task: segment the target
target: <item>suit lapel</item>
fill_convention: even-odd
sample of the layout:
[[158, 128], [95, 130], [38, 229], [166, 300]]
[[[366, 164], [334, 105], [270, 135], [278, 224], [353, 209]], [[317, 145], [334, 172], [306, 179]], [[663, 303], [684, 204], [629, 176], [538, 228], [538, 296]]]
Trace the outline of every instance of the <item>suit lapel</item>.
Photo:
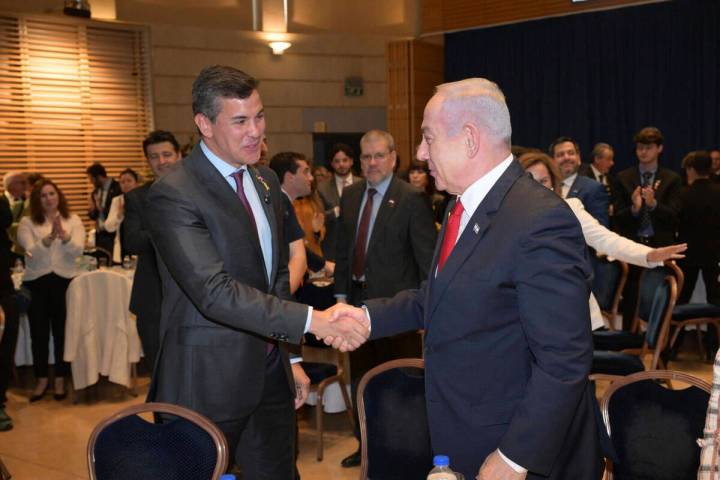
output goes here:
[[[436, 250], [430, 276], [431, 281], [429, 313], [427, 320], [431, 317], [438, 305], [440, 300], [456, 275], [491, 227], [493, 217], [500, 207], [505, 196], [517, 179], [524, 174], [522, 167], [514, 159], [507, 169], [493, 186], [483, 200], [478, 206], [459, 238], [443, 268], [435, 278], [434, 274], [437, 264], [438, 246]], [[446, 228], [446, 220], [445, 220], [438, 245], [443, 241]]]
[[[269, 287], [274, 285], [276, 276], [278, 271], [279, 255], [280, 248], [278, 227], [276, 215], [272, 205], [269, 186], [259, 173], [257, 167], [247, 167], [252, 179], [270, 226], [272, 238], [272, 264]], [[285, 195], [281, 191], [280, 194]]]
[[229, 211], [231, 215], [238, 223], [239, 231], [244, 232], [254, 232], [254, 234], [246, 236], [257, 251], [259, 260], [263, 257], [257, 233], [247, 211], [238, 198], [236, 193], [218, 171], [206, 157], [198, 145], [194, 149], [190, 157], [184, 160], [188, 169], [195, 173], [196, 177], [201, 183], [205, 192], [212, 198], [220, 209]]
[[352, 262], [353, 255], [357, 234], [358, 222], [360, 215], [360, 207], [362, 202], [362, 198], [365, 191], [365, 184], [363, 183], [362, 188], [353, 189], [349, 191], [344, 190], [343, 195], [348, 195], [347, 200], [349, 220], [349, 225], [351, 228], [351, 236], [349, 256]]
[[368, 246], [367, 252], [373, 251], [374, 245], [381, 236], [381, 231], [384, 227], [389, 217], [394, 211], [399, 202], [399, 189], [398, 180], [393, 176], [386, 192], [382, 199], [375, 221], [373, 225], [370, 239]]

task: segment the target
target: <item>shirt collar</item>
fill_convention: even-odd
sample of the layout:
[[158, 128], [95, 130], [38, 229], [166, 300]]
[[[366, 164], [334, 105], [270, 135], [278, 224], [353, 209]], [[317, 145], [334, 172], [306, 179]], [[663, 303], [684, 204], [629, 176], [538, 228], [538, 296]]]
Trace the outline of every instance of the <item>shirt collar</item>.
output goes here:
[[10, 192], [6, 190], [4, 193], [4, 194], [9, 201], [11, 206], [12, 206], [13, 203], [21, 199], [16, 198], [9, 193]]
[[393, 177], [393, 174], [391, 174], [376, 185], [372, 187], [369, 182], [366, 182], [366, 189], [373, 188], [379, 193], [381, 197], [384, 196], [389, 186], [389, 184]]
[[212, 152], [202, 140], [200, 143], [200, 148], [211, 163], [219, 172], [224, 178], [229, 177], [237, 171], [247, 169], [247, 165], [244, 165], [238, 169], [234, 166], [226, 162]]
[[600, 178], [601, 175], [606, 175], [602, 173], [592, 164], [590, 164], [590, 166], [596, 178]]
[[460, 196], [464, 211], [471, 217], [477, 208], [497, 181], [511, 164], [514, 161], [511, 153], [507, 158], [483, 176], [468, 187]]
[[643, 173], [648, 172], [652, 173], [654, 175], [656, 174], [658, 167], [657, 163], [651, 166], [647, 166], [644, 164], [639, 164], [638, 166], [640, 174], [642, 175]]
[[571, 187], [577, 177], [578, 173], [576, 172], [563, 180], [563, 184], [569, 187]]

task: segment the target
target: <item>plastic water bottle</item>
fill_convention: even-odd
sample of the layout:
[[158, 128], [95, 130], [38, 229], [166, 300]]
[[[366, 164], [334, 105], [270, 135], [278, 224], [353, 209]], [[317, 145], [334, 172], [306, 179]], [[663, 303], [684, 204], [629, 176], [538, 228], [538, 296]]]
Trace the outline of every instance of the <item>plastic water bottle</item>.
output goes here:
[[128, 270], [132, 268], [132, 266], [131, 259], [129, 255], [125, 255], [122, 262], [122, 268]]
[[449, 464], [449, 457], [445, 455], [436, 455], [433, 459], [434, 468], [430, 471], [427, 477], [427, 480], [458, 480], [458, 476], [450, 469]]

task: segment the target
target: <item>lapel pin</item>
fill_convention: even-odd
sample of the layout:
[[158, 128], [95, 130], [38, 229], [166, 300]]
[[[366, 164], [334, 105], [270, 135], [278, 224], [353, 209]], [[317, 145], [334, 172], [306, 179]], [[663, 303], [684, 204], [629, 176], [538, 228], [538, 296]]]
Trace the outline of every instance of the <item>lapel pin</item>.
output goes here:
[[395, 205], [395, 200], [393, 199], [389, 199], [388, 202], [389, 207], [393, 208]]
[[480, 229], [479, 225], [476, 223], [475, 225], [474, 223], [473, 230], [476, 235], [477, 234], [479, 233]]

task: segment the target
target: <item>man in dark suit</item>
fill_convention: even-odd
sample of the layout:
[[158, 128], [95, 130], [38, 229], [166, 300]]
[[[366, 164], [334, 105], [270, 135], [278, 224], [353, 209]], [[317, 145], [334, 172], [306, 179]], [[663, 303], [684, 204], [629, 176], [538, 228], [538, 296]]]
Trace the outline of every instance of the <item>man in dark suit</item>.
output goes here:
[[[638, 165], [624, 170], [617, 175], [614, 217], [618, 231], [621, 235], [652, 247], [661, 247], [676, 243], [676, 236], [680, 207], [681, 178], [678, 174], [659, 165], [659, 157], [663, 149], [663, 135], [657, 127], [644, 127], [634, 137]], [[640, 271], [639, 267], [631, 267], [623, 295], [623, 326], [626, 330], [631, 326], [637, 302], [637, 288]]]
[[683, 160], [683, 167], [686, 171], [689, 187], [682, 193], [678, 233], [679, 241], [689, 244], [686, 255], [679, 263], [685, 275], [685, 281], [678, 303], [689, 303], [699, 272], [702, 272], [707, 294], [706, 302], [720, 305], [720, 284], [718, 280], [720, 273], [720, 186], [710, 180], [711, 170], [711, 158], [705, 150], [689, 153]]
[[[338, 225], [337, 252], [335, 272], [335, 294], [340, 300], [357, 306], [369, 299], [392, 296], [401, 290], [418, 287], [428, 274], [436, 239], [436, 230], [433, 213], [428, 199], [422, 191], [397, 178], [393, 173], [397, 160], [393, 137], [385, 131], [371, 130], [361, 138], [361, 168], [365, 179], [345, 188], [341, 201], [341, 212]], [[360, 379], [371, 368], [392, 359], [421, 356], [421, 341], [418, 334], [412, 332], [392, 338], [385, 338], [369, 342], [350, 354], [350, 361], [353, 399]], [[349, 468], [360, 464], [359, 450], [343, 460], [342, 465]], [[359, 440], [359, 427], [355, 435]]]
[[612, 217], [613, 213], [612, 209], [614, 204], [613, 184], [616, 178], [611, 174], [611, 170], [614, 164], [614, 150], [612, 146], [606, 143], [600, 142], [595, 145], [591, 153], [591, 164], [582, 164], [579, 169], [578, 173], [594, 180], [603, 185], [608, 193], [610, 205], [609, 210], [609, 216]]
[[354, 151], [347, 145], [339, 143], [334, 145], [331, 151], [331, 167], [334, 175], [328, 180], [318, 184], [317, 191], [323, 203], [326, 233], [321, 245], [325, 258], [330, 261], [335, 261], [336, 255], [337, 231], [338, 220], [340, 215], [340, 200], [343, 194], [344, 188], [362, 180], [351, 172], [354, 161]]
[[231, 455], [240, 465], [244, 478], [290, 480], [294, 475], [295, 416], [293, 402], [296, 391], [286, 349], [288, 343], [299, 345], [305, 331], [323, 338], [334, 332], [347, 339], [352, 349], [368, 337], [367, 325], [347, 318], [331, 321], [331, 313], [318, 311], [291, 301], [288, 285], [287, 249], [282, 230], [283, 194], [275, 174], [267, 167], [255, 167], [260, 155], [260, 146], [265, 130], [265, 115], [255, 79], [232, 67], [214, 66], [203, 69], [192, 85], [194, 119], [202, 141], [167, 174], [154, 183], [147, 195], [147, 222], [157, 253], [163, 293], [160, 332], [161, 342], [148, 399], [183, 405], [208, 417], [218, 425], [227, 438]]
[[578, 175], [578, 171], [581, 164], [580, 150], [577, 142], [569, 137], [559, 137], [549, 146], [549, 154], [554, 160], [562, 175], [561, 192], [563, 198], [579, 198], [587, 211], [603, 225], [609, 228], [609, 197], [607, 192], [601, 184], [583, 175]]
[[[150, 238], [149, 229], [144, 214], [149, 208], [146, 202], [146, 197], [153, 182], [149, 182], [125, 194], [125, 215], [122, 226], [127, 254], [138, 256], [136, 271], [134, 278], [130, 302], [130, 311], [136, 315], [138, 331], [143, 348], [145, 366], [151, 373], [159, 347], [159, 327], [161, 311], [162, 292], [155, 251]], [[143, 141], [143, 150], [148, 164], [156, 179], [162, 178], [181, 157], [179, 143], [170, 131], [157, 130], [150, 133]]]
[[[598, 480], [602, 473], [600, 440], [603, 427], [597, 423], [597, 404], [588, 379], [592, 356], [588, 303], [590, 267], [582, 233], [576, 218], [561, 199], [528, 177], [510, 153], [511, 125], [503, 94], [493, 82], [476, 78], [439, 86], [425, 109], [418, 158], [428, 161], [438, 187], [458, 196], [451, 204], [451, 212], [442, 229], [428, 280], [420, 289], [403, 291], [392, 299], [368, 300], [366, 306], [372, 327], [371, 339], [425, 328], [425, 373], [427, 409], [433, 452], [450, 455], [452, 468], [471, 478], [485, 480], [539, 478]], [[363, 319], [365, 310], [348, 308], [345, 313]]]
[[11, 252], [12, 242], [7, 232], [13, 222], [13, 211], [7, 196], [3, 194], [0, 198], [0, 303], [4, 316], [4, 323], [0, 321], [0, 432], [11, 430], [13, 426], [12, 420], [5, 411], [6, 394], [14, 364], [14, 354], [18, 335], [19, 321], [14, 289], [10, 272], [12, 257]]
[[11, 225], [7, 229], [8, 237], [11, 244], [11, 249], [10, 260], [12, 266], [17, 258], [24, 262], [24, 249], [17, 242], [17, 228], [22, 217], [29, 214], [29, 202], [27, 201], [28, 191], [28, 182], [26, 173], [19, 171], [9, 171], [3, 177], [3, 181], [4, 193], [0, 200], [6, 203], [11, 213], [12, 219]]
[[100, 248], [109, 253], [108, 262], [112, 262], [112, 253], [114, 245], [115, 232], [108, 232], [105, 228], [104, 224], [110, 210], [112, 199], [122, 193], [118, 182], [113, 179], [107, 177], [106, 169], [99, 163], [95, 163], [86, 169], [86, 173], [94, 188], [89, 198], [88, 216], [95, 221], [95, 246]]

